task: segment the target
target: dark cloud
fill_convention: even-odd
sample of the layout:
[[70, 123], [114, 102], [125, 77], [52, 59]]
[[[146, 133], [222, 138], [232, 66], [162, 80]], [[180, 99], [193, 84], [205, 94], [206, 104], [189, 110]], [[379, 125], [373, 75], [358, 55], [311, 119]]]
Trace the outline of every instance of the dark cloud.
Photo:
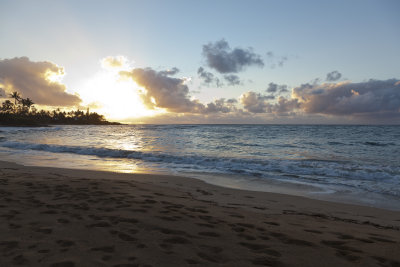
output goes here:
[[271, 100], [275, 99], [275, 96], [273, 95], [265, 95], [264, 98], [267, 99]]
[[[360, 83], [352, 83], [348, 82], [336, 83], [314, 84], [307, 83], [293, 89], [291, 98], [287, 98], [280, 96], [275, 103], [270, 103], [269, 100], [273, 99], [273, 95], [264, 95], [259, 93], [251, 92], [244, 93], [240, 98], [240, 102], [243, 106], [245, 111], [252, 113], [269, 113], [282, 116], [285, 115], [292, 115], [301, 116], [301, 114], [307, 114], [310, 116], [326, 115], [340, 117], [360, 122], [375, 123], [400, 123], [400, 81], [396, 79], [391, 79], [386, 81], [372, 80]], [[271, 83], [266, 91], [270, 93], [275, 93], [279, 91], [277, 84]]]
[[236, 73], [242, 70], [248, 66], [254, 66], [263, 67], [264, 63], [260, 56], [253, 52], [252, 48], [245, 49], [239, 48], [235, 48], [232, 50], [227, 42], [223, 39], [214, 43], [210, 43], [206, 45], [203, 45], [203, 54], [209, 67], [214, 69], [220, 73]]
[[272, 111], [273, 113], [282, 114], [287, 114], [291, 113], [300, 108], [300, 104], [297, 99], [288, 99], [284, 97], [280, 96], [278, 99], [278, 103], [273, 105], [272, 107]]
[[191, 100], [188, 87], [185, 83], [184, 79], [169, 77], [168, 72], [162, 71], [158, 72], [150, 68], [137, 68], [128, 72], [126, 71], [120, 72], [120, 75], [132, 78], [137, 84], [145, 89], [141, 94], [144, 104], [149, 108], [164, 108], [171, 112], [182, 113], [196, 113], [200, 114], [215, 113], [221, 112], [226, 113], [233, 111], [235, 102], [231, 100], [219, 99], [205, 105], [196, 100]]
[[339, 80], [342, 76], [342, 74], [337, 71], [331, 71], [333, 72], [328, 73], [326, 77], [326, 81], [335, 81]]
[[228, 85], [232, 86], [241, 84], [241, 80], [240, 80], [239, 76], [232, 74], [228, 75], [225, 75], [224, 78], [228, 83]]
[[235, 105], [237, 102], [238, 101], [234, 99], [230, 99], [226, 100], [223, 98], [216, 100], [213, 102], [207, 104], [206, 109], [202, 112], [205, 113], [215, 113], [219, 112], [224, 113], [229, 113], [235, 111], [236, 111], [236, 109]]
[[272, 83], [273, 82], [269, 83], [268, 87], [266, 91], [272, 93], [274, 93], [278, 91], [278, 84]]
[[265, 90], [269, 93], [277, 93], [277, 92], [279, 93], [288, 92], [288, 90], [287, 85], [279, 85], [275, 83], [272, 82], [268, 84], [268, 88]]
[[77, 105], [82, 101], [78, 96], [67, 93], [65, 85], [49, 79], [52, 75], [64, 75], [64, 69], [53, 63], [45, 61], [39, 62], [30, 61], [28, 57], [19, 57], [21, 58], [6, 59], [0, 60], [0, 79], [6, 92], [18, 91], [23, 97], [29, 97], [37, 104], [55, 106], [72, 106]]
[[231, 99], [226, 100], [227, 103], [230, 104], [234, 104], [238, 102], [236, 99], [233, 98]]
[[261, 94], [250, 91], [241, 95], [240, 100], [240, 101], [243, 106], [248, 112], [257, 113], [265, 113], [269, 107], [270, 105], [267, 101], [268, 98]]
[[267, 101], [276, 98], [270, 95], [264, 95], [250, 91], [250, 92], [245, 93], [240, 97], [240, 101], [246, 111], [253, 113], [272, 113], [281, 115], [292, 112], [300, 107], [299, 103], [297, 99], [291, 99], [289, 100], [283, 97], [278, 97], [278, 103], [272, 104]]
[[241, 103], [245, 109], [246, 110], [253, 113], [265, 113], [268, 106], [268, 104], [265, 100], [265, 99], [261, 94], [250, 91], [245, 93], [241, 95], [240, 100]]
[[[119, 72], [124, 76], [130, 77], [139, 85], [145, 89], [141, 94], [145, 104], [150, 108], [163, 108], [173, 113], [183, 113], [194, 118], [209, 118], [213, 116], [227, 120], [229, 115], [235, 118], [250, 116], [277, 118], [281, 117], [292, 118], [300, 117], [303, 121], [307, 116], [313, 118], [308, 121], [317, 120], [323, 124], [323, 120], [338, 122], [338, 118], [342, 118], [343, 122], [378, 122], [382, 121], [396, 123], [400, 123], [400, 80], [394, 79], [384, 81], [370, 80], [366, 82], [356, 83], [345, 82], [320, 84], [316, 83], [307, 83], [293, 89], [291, 97], [278, 97], [277, 93], [289, 91], [287, 86], [270, 83], [265, 94], [250, 91], [240, 95], [239, 102], [235, 99], [219, 99], [204, 105], [197, 100], [191, 99], [188, 87], [183, 79], [171, 77], [176, 71], [156, 71], [150, 68], [139, 68], [126, 72]], [[201, 67], [199, 73], [207, 73]]]
[[[203, 67], [199, 67], [198, 72], [197, 70], [198, 75], [202, 80], [203, 84], [205, 84], [209, 86], [211, 85], [215, 85], [216, 87], [220, 87], [224, 85], [213, 73], [206, 71]], [[228, 86], [232, 86], [241, 84], [241, 81], [239, 76], [234, 74], [223, 75], [224, 80], [226, 81]]]
[[199, 67], [198, 71], [197, 72], [199, 76], [202, 80], [204, 84], [208, 85], [212, 85], [213, 84], [217, 86], [217, 87], [221, 87], [223, 85], [217, 77], [215, 77], [213, 73], [209, 72], [206, 71], [203, 67]]
[[386, 81], [374, 80], [370, 80], [366, 82], [356, 83], [345, 82], [332, 84], [332, 83], [317, 85], [305, 84], [299, 87], [293, 89], [292, 94], [294, 98], [298, 99], [301, 104], [301, 108], [307, 113], [332, 115], [360, 117], [377, 118], [382, 116], [387, 118], [392, 117], [400, 118], [400, 82], [396, 79], [384, 80]]
[[284, 93], [289, 92], [288, 86], [286, 85], [280, 85], [279, 90], [280, 93]]

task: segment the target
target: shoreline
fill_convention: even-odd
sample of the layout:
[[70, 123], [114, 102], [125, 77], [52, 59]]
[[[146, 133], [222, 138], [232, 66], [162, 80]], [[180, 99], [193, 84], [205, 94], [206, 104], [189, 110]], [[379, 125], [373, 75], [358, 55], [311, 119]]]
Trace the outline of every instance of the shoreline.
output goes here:
[[[240, 175], [187, 173], [177, 174], [173, 172], [160, 172], [137, 169], [133, 172], [118, 168], [120, 166], [111, 166], [104, 168], [97, 164], [81, 166], [71, 165], [77, 162], [65, 166], [56, 163], [55, 166], [49, 168], [69, 169], [73, 170], [106, 172], [137, 175], [142, 174], [180, 177], [187, 179], [196, 179], [208, 184], [220, 187], [248, 191], [266, 193], [273, 193], [306, 198], [316, 200], [367, 207], [375, 208], [400, 212], [400, 199], [390, 199], [390, 196], [385, 196], [375, 193], [369, 192], [368, 195], [355, 192], [341, 192], [339, 191], [331, 193], [325, 188], [314, 185], [270, 179], [261, 179], [255, 180], [242, 179]], [[29, 161], [29, 159], [12, 158], [4, 161], [12, 160], [13, 163], [28, 167], [41, 167], [46, 168], [45, 164], [35, 161]], [[85, 164], [90, 163], [90, 160], [86, 160]], [[115, 172], [113, 168], [119, 169]]]
[[209, 184], [197, 179], [174, 176], [147, 174], [129, 174], [98, 171], [23, 166], [13, 163], [0, 161], [0, 203], [1, 207], [0, 233], [2, 237], [0, 244], [0, 264], [10, 266], [22, 264], [33, 266], [114, 266], [121, 264], [132, 264], [127, 266], [316, 266], [396, 266], [400, 264], [400, 212], [368, 207], [323, 201], [282, 194], [232, 189]]
[[[400, 199], [392, 199], [394, 203], [388, 204], [391, 200], [387, 195], [386, 198], [379, 194], [370, 192], [367, 195], [371, 198], [366, 198], [366, 193], [347, 192], [335, 191], [331, 189], [320, 187], [316, 185], [278, 180], [268, 179], [249, 180], [240, 178], [239, 174], [237, 179], [232, 179], [232, 176], [222, 175], [199, 175], [195, 174], [187, 178], [192, 178], [200, 180], [208, 184], [225, 188], [248, 191], [266, 193], [272, 193], [305, 198], [309, 199], [334, 203], [366, 207], [367, 207], [400, 212]], [[211, 176], [214, 179], [210, 179]]]
[[[347, 207], [350, 209], [371, 211], [374, 212], [380, 210], [384, 212], [392, 212], [400, 214], [400, 209], [393, 209], [366, 205], [360, 202], [335, 201], [335, 198], [316, 198], [310, 197], [306, 194], [296, 194], [296, 189], [285, 186], [275, 185], [281, 183], [281, 181], [273, 182], [265, 182], [265, 185], [272, 186], [271, 191], [257, 190], [254, 185], [247, 188], [239, 188], [234, 185], [230, 186], [224, 184], [219, 181], [215, 182], [205, 179], [206, 176], [215, 176], [206, 174], [200, 175], [181, 175], [172, 173], [154, 172], [139, 171], [135, 172], [125, 172], [113, 171], [107, 168], [103, 169], [90, 168], [86, 169], [82, 168], [74, 168], [55, 166], [57, 167], [32, 165], [25, 165], [21, 163], [4, 160], [0, 160], [0, 170], [6, 166], [13, 165], [19, 169], [31, 169], [41, 171], [53, 170], [57, 172], [69, 174], [73, 176], [79, 173], [83, 173], [92, 179], [98, 179], [92, 177], [102, 177], [102, 179], [119, 179], [128, 181], [135, 180], [133, 181], [150, 182], [158, 186], [163, 186], [170, 187], [164, 180], [171, 180], [179, 184], [179, 187], [173, 189], [178, 189], [183, 186], [183, 190], [188, 190], [187, 186], [194, 184], [201, 187], [208, 187], [213, 190], [239, 192], [246, 193], [250, 195], [255, 195], [259, 198], [267, 197], [283, 199], [292, 201], [296, 203], [317, 202], [328, 207], [333, 207], [338, 210]], [[103, 178], [105, 177], [113, 177], [111, 178]], [[306, 188], [305, 192], [309, 190]], [[289, 186], [293, 184], [289, 183]], [[308, 203], [307, 205], [312, 206]], [[400, 230], [400, 222], [399, 227]]]
[[[244, 126], [236, 129], [240, 134], [226, 136], [236, 141], [219, 146], [220, 139], [229, 128], [188, 127], [155, 125], [142, 127], [118, 126], [110, 128], [81, 126], [57, 127], [32, 131], [8, 130], [4, 129], [1, 138], [2, 143], [0, 158], [26, 165], [81, 169], [105, 170], [123, 172], [151, 172], [199, 178], [209, 183], [234, 188], [304, 196], [309, 198], [395, 210], [400, 210], [400, 182], [398, 178], [400, 171], [397, 161], [392, 156], [399, 144], [395, 139], [399, 129], [376, 128], [377, 138], [369, 140], [361, 138], [371, 129], [356, 128], [348, 130], [334, 127], [325, 129], [318, 127], [305, 128], [300, 132], [301, 138], [291, 145], [290, 140], [296, 137], [296, 127], [283, 127], [261, 128]], [[330, 139], [323, 136], [333, 131], [337, 136], [354, 136]], [[268, 141], [262, 142], [254, 134], [264, 134]], [[308, 132], [315, 132], [318, 137], [315, 144]], [[277, 136], [287, 130], [287, 136], [283, 135], [276, 140], [267, 136]], [[169, 137], [182, 134], [183, 141]], [[201, 138], [195, 142], [189, 137], [193, 135]], [[247, 132], [255, 138], [243, 138]], [[390, 133], [387, 138], [379, 138], [386, 132]], [[357, 137], [349, 134], [354, 130]], [[173, 142], [166, 146], [165, 142]], [[82, 135], [76, 134], [82, 130]], [[213, 132], [219, 132], [214, 137]], [[189, 147], [182, 146], [187, 143]]]

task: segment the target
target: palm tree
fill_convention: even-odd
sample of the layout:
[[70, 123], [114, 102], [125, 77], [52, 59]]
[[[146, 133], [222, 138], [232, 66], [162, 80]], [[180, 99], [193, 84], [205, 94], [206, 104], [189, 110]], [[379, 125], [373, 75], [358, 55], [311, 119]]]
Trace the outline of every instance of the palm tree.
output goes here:
[[2, 103], [2, 105], [1, 109], [7, 113], [8, 113], [14, 109], [14, 105], [10, 100], [6, 100], [6, 101]]
[[21, 102], [23, 107], [22, 110], [25, 113], [29, 113], [31, 107], [34, 103], [30, 98], [26, 98], [26, 99], [21, 98], [20, 101]]
[[17, 101], [19, 102], [21, 98], [21, 95], [16, 91], [14, 91], [11, 95], [10, 93], [10, 97], [13, 98], [14, 98], [15, 102], [14, 101], [14, 105], [16, 105]]
[[28, 111], [30, 108], [34, 103], [30, 98], [25, 98], [27, 99], [21, 99], [22, 105], [28, 107]]

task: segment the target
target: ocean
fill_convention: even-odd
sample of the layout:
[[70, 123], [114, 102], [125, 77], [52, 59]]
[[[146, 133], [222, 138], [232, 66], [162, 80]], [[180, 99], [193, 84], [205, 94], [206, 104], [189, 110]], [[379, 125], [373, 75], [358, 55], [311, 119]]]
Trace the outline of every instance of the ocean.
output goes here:
[[292, 194], [314, 198], [391, 209], [400, 210], [400, 126], [296, 125], [123, 125], [119, 126], [60, 126], [33, 128], [11, 127], [0, 127], [0, 160], [16, 162], [24, 165], [103, 170], [118, 172], [171, 174], [201, 179], [209, 183], [235, 188]]

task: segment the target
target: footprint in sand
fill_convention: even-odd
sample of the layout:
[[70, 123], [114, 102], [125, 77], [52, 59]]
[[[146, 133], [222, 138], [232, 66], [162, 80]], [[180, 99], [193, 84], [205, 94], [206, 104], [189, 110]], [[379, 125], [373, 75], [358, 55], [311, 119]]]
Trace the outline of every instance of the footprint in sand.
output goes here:
[[59, 240], [55, 242], [62, 247], [69, 247], [75, 245], [75, 242], [68, 240]]
[[196, 264], [196, 265], [200, 263], [199, 261], [192, 259], [185, 259], [186, 263], [192, 265], [192, 264]]
[[305, 232], [308, 232], [318, 234], [322, 234], [323, 232], [317, 230], [309, 229], [304, 229]]
[[49, 266], [53, 267], [74, 267], [76, 266], [74, 262], [70, 261], [64, 261], [60, 262], [54, 263]]
[[12, 261], [14, 264], [19, 265], [25, 265], [29, 264], [29, 261], [22, 255], [18, 255], [14, 257]]
[[218, 233], [212, 232], [199, 232], [198, 235], [209, 237], [219, 237], [220, 235]]
[[171, 244], [188, 244], [192, 243], [187, 239], [179, 236], [175, 236], [173, 237], [162, 240], [166, 243]]
[[101, 222], [100, 222], [88, 225], [86, 227], [90, 228], [99, 227], [111, 227], [111, 224], [107, 222], [103, 221]]
[[218, 263], [222, 263], [226, 262], [220, 255], [216, 254], [200, 252], [196, 254], [198, 255], [197, 256], [204, 260], [208, 261], [209, 262]]
[[54, 231], [50, 228], [41, 228], [37, 229], [34, 231], [38, 232], [46, 234], [50, 234]]
[[254, 265], [267, 266], [283, 266], [283, 264], [279, 261], [273, 258], [265, 257], [263, 258], [257, 258], [252, 261], [252, 262]]
[[137, 239], [127, 234], [123, 233], [119, 233], [118, 236], [121, 240], [131, 242], [136, 241]]
[[113, 253], [115, 251], [115, 247], [113, 246], [105, 246], [101, 247], [96, 247], [89, 249], [92, 251], [97, 251], [109, 253]]

